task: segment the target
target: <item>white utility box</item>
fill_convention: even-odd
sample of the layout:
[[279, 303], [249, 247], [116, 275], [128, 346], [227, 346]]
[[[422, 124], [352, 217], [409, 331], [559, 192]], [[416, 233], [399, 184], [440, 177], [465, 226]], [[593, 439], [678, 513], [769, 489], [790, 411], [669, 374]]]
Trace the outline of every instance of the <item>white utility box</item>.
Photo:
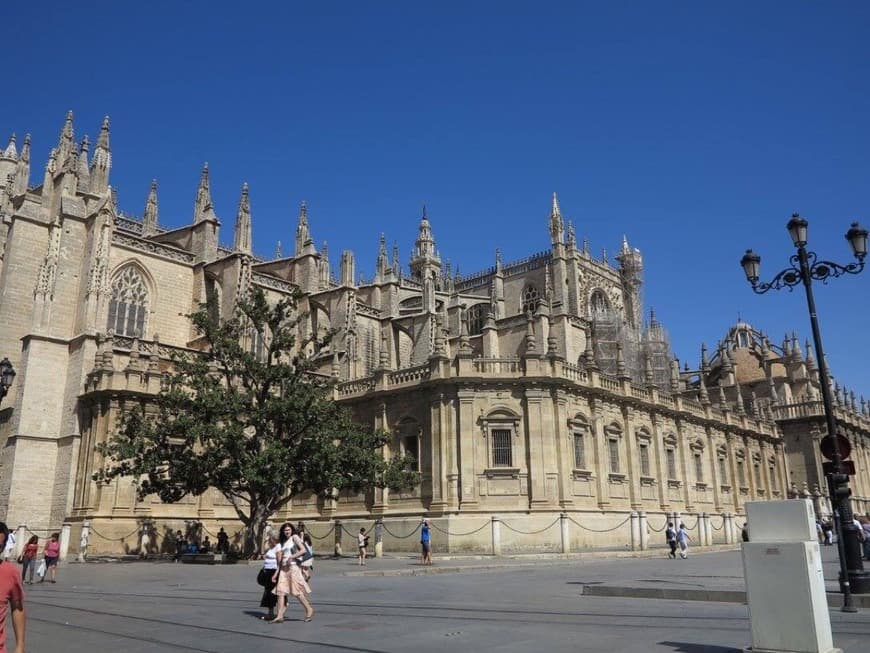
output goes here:
[[743, 543], [742, 550], [746, 590], [750, 616], [753, 653], [842, 653], [833, 644], [819, 545], [816, 536], [812, 505], [809, 500], [790, 500], [786, 501], [752, 502], [745, 505], [749, 526], [750, 542]]

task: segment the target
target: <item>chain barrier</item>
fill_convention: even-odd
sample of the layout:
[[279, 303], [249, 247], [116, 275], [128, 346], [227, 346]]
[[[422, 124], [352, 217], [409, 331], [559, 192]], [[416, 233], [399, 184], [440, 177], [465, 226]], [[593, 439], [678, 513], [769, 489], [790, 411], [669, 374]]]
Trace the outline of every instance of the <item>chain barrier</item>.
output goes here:
[[[341, 527], [342, 531], [352, 538], [356, 538], [359, 533], [354, 533], [350, 531], [345, 527], [342, 522]], [[366, 529], [366, 533], [372, 530], [377, 522], [372, 522], [371, 526]]]
[[386, 523], [382, 522], [384, 532], [385, 532], [392, 537], [396, 539], [406, 539], [412, 536], [419, 530], [420, 530], [421, 524], [418, 524], [411, 532], [406, 535], [400, 536], [393, 533], [388, 529]]
[[691, 526], [687, 524], [685, 518], [681, 519], [681, 523], [686, 527], [686, 530], [695, 530], [698, 524], [698, 518], [696, 518], [695, 524]]
[[89, 527], [89, 532], [94, 534], [104, 540], [109, 541], [115, 541], [120, 542], [126, 539], [135, 534], [138, 534], [140, 530], [139, 525], [132, 531], [127, 535], [119, 538], [109, 538], [101, 534], [92, 526]]
[[613, 531], [621, 527], [630, 521], [631, 517], [630, 515], [624, 520], [622, 522], [611, 528], [601, 530], [589, 528], [584, 526], [575, 520], [569, 515], [568, 518], [569, 520], [582, 529], [588, 531], [592, 532], [601, 533]]
[[545, 527], [539, 530], [533, 531], [525, 531], [519, 530], [510, 526], [507, 522], [502, 521], [501, 523], [509, 530], [519, 534], [526, 535], [534, 535], [542, 533], [545, 531], [550, 529], [560, 521], [560, 517], [557, 517], [552, 523]]
[[335, 527], [335, 523], [332, 523], [329, 530], [325, 535], [321, 536], [317, 536], [312, 533], [306, 529], [306, 531], [312, 538], [316, 540], [322, 540], [326, 539], [334, 533]]
[[[48, 535], [52, 533], [58, 531], [53, 531], [50, 529], [36, 529], [36, 531], [32, 530], [28, 527], [25, 526], [25, 531], [31, 535], [35, 535], [39, 537], [42, 532]], [[14, 534], [14, 529], [9, 532]]]
[[713, 530], [723, 530], [724, 528], [725, 522], [724, 517], [721, 524], [718, 528], [713, 523], [712, 519], [709, 520], [710, 525]]
[[647, 520], [647, 526], [651, 531], [656, 532], [662, 532], [666, 529], [669, 522], [667, 518], [665, 518], [665, 520], [661, 528], [654, 528]]
[[457, 537], [461, 537], [475, 534], [479, 532], [488, 526], [492, 522], [490, 521], [485, 523], [478, 528], [471, 531], [465, 533], [461, 533], [453, 532], [440, 528], [433, 523], [430, 523], [430, 526], [435, 530], [447, 535]]

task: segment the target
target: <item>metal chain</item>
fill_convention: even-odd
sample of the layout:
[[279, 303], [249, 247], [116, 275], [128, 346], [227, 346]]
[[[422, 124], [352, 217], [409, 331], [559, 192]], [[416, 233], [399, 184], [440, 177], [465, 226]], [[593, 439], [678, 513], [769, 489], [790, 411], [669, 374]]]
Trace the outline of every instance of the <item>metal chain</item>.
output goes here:
[[600, 530], [596, 529], [592, 529], [584, 526], [575, 520], [569, 515], [568, 518], [569, 520], [582, 529], [592, 532], [601, 533], [613, 531], [619, 528], [628, 522], [631, 518], [631, 516], [626, 517], [626, 519], [619, 524], [611, 528], [607, 529]]
[[695, 524], [691, 526], [687, 525], [685, 519], [681, 519], [681, 523], [686, 527], [686, 530], [693, 530], [697, 527], [698, 523], [698, 519], [696, 518]]
[[667, 518], [666, 518], [661, 528], [657, 529], [653, 527], [647, 521], [647, 525], [650, 530], [654, 532], [663, 532], [666, 528], [668, 524], [669, 523]]
[[392, 537], [396, 539], [406, 539], [412, 536], [419, 530], [421, 525], [419, 523], [411, 532], [406, 535], [400, 536], [393, 533], [387, 528], [386, 523], [382, 522], [383, 530]]
[[710, 521], [710, 525], [713, 530], [720, 530], [724, 529], [725, 520], [723, 518], [721, 525], [717, 528], [713, 523], [711, 519]]
[[532, 535], [539, 534], [549, 529], [560, 521], [560, 517], [557, 517], [552, 523], [545, 527], [539, 530], [533, 531], [524, 531], [516, 529], [512, 527], [506, 522], [502, 521], [506, 528], [516, 533], [526, 535]]
[[101, 534], [92, 526], [90, 526], [89, 531], [94, 533], [99, 537], [107, 541], [122, 541], [133, 535], [138, 533], [140, 529], [138, 526], [132, 531], [128, 535], [118, 538], [108, 538]]
[[437, 527], [434, 523], [430, 524], [432, 528], [440, 532], [450, 536], [459, 537], [471, 535], [481, 531], [491, 522], [486, 522], [478, 528], [468, 532], [464, 533], [451, 532], [447, 530]]
[[334, 532], [336, 524], [332, 523], [328, 532], [324, 535], [319, 537], [310, 532], [306, 530], [307, 533], [314, 539], [319, 540], [323, 540], [329, 537]]

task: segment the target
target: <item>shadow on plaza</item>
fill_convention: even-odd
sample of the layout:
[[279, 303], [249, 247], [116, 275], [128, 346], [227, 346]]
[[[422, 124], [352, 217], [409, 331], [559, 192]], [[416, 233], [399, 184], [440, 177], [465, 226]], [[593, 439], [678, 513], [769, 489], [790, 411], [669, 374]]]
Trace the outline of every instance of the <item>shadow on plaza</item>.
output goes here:
[[714, 645], [682, 642], [662, 641], [657, 644], [664, 646], [670, 646], [674, 648], [675, 653], [741, 653], [743, 649], [731, 647]]

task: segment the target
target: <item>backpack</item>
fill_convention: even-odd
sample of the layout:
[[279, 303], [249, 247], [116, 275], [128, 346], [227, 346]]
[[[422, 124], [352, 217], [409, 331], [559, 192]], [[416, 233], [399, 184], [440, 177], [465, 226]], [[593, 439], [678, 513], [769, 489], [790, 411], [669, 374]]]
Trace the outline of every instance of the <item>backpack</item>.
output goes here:
[[676, 541], [676, 533], [674, 529], [673, 528], [670, 528], [666, 529], [666, 541], [669, 543]]

